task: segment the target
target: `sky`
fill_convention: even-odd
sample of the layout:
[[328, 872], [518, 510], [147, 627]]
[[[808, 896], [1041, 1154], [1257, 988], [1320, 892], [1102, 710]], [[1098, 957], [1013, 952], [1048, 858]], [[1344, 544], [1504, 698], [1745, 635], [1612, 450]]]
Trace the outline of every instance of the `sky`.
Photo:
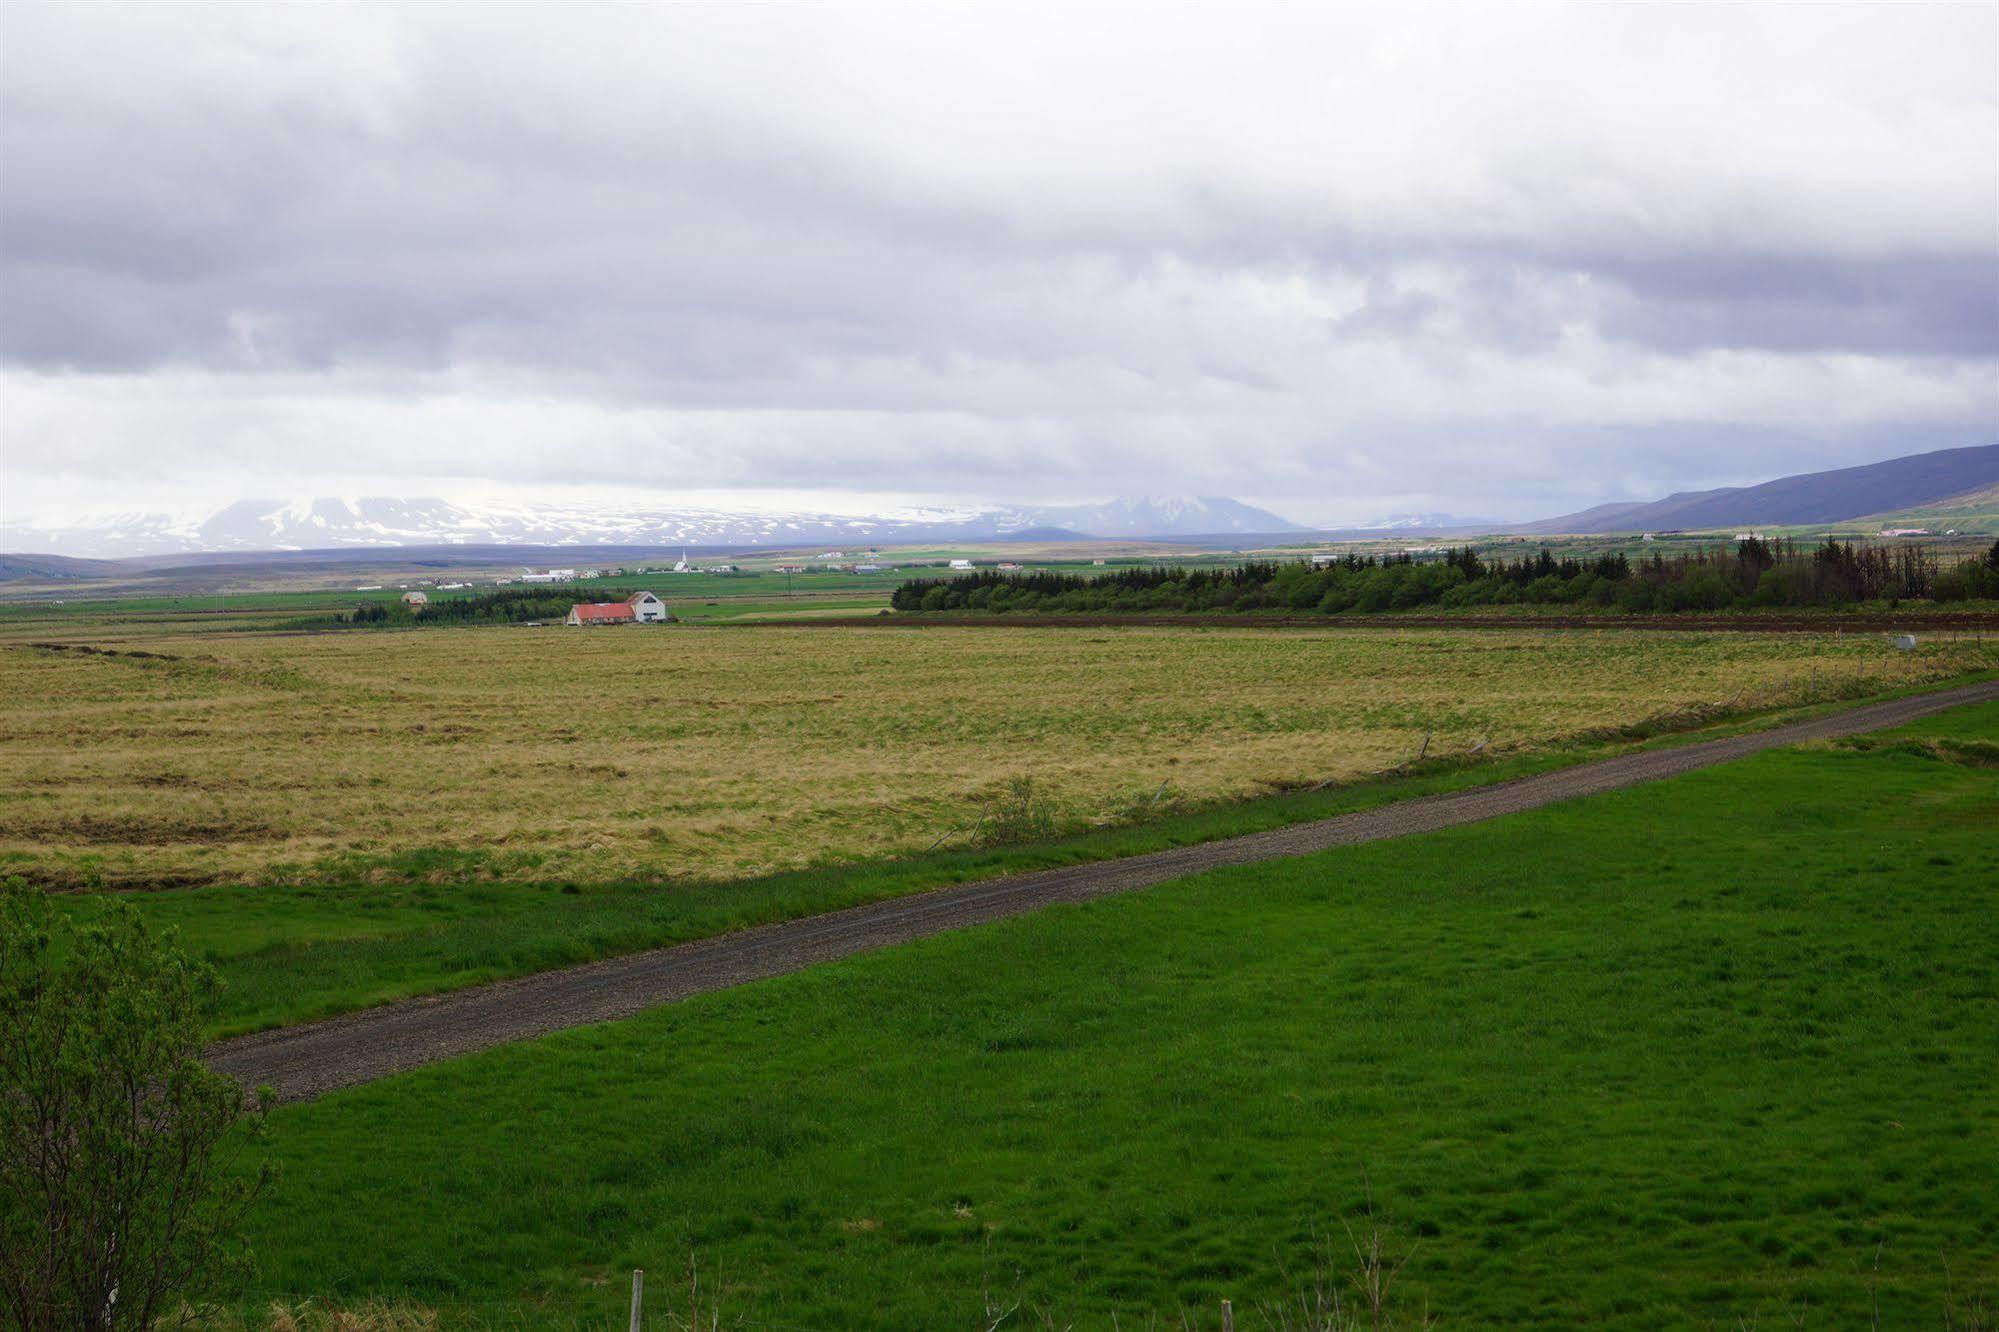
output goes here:
[[1049, 5], [52, 5], [0, 4], [0, 525], [19, 531], [93, 512], [219, 506], [247, 496], [620, 494], [1052, 503], [1145, 494], [1230, 495], [1311, 524], [1431, 511], [1510, 519], [1999, 439], [1999, 6]]

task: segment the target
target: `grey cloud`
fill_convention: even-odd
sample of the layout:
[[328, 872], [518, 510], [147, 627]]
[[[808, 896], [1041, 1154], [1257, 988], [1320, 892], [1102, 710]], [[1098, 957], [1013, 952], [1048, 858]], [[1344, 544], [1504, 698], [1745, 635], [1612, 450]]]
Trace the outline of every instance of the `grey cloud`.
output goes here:
[[[735, 102], [681, 87], [701, 52], [675, 51], [627, 101], [547, 54], [447, 25], [410, 44], [374, 111], [283, 88], [261, 101], [148, 92], [149, 66], [98, 73], [132, 80], [129, 97], [66, 90], [62, 79], [0, 79], [0, 364], [31, 373], [140, 377], [196, 372], [225, 385], [299, 376], [470, 376], [581, 403], [747, 413], [873, 413], [911, 418], [904, 441], [867, 443], [802, 426], [751, 453], [733, 435], [685, 454], [712, 478], [753, 481], [761, 457], [782, 456], [796, 475], [872, 479], [915, 466], [971, 483], [1019, 477], [1024, 456], [1049, 474], [1106, 484], [1148, 452], [1203, 482], [1299, 474], [1332, 443], [1405, 438], [1426, 458], [1447, 459], [1464, 426], [1398, 422], [1390, 392], [1445, 401], [1484, 366], [1565, 367], [1579, 337], [1597, 359], [1571, 368], [1585, 382], [1716, 351], [1940, 362], [1986, 370], [1999, 354], [1999, 257], [1953, 232], [1858, 251], [1802, 232], [1765, 245], [1749, 215], [1712, 230], [1605, 226], [1580, 203], [1545, 227], [1501, 225], [1571, 173], [1583, 185], [1611, 169], [1590, 155], [1537, 150], [1533, 169], [1396, 226], [1341, 193], [1347, 183], [1306, 164], [1250, 183], [1177, 165], [1155, 186], [1050, 170], [1041, 189], [993, 186], [968, 142], [963, 176], [918, 170], [766, 112], [783, 79], [746, 85]], [[1702, 469], [1740, 456], [1746, 438], [1780, 470], [1836, 437], [1866, 448], [1874, 426], [1789, 434], [1762, 421], [1723, 422], [1691, 391], [1653, 416], [1686, 415], [1684, 432], [1607, 422], [1587, 449], [1547, 443], [1549, 465], [1569, 465], [1612, 437]], [[1526, 405], [1478, 408], [1485, 438], [1567, 438], [1574, 425]], [[925, 457], [927, 413], [978, 421], [960, 457]], [[1880, 427], [1896, 439], [1999, 427], [1976, 413], [1966, 421], [1898, 420]], [[661, 445], [648, 437], [598, 450], [608, 472]], [[1999, 166], [1966, 160], [1966, 190], [1982, 198]], [[1415, 386], [1389, 384], [1369, 357], [1392, 358]], [[527, 456], [489, 465], [531, 475], [552, 464]], [[1225, 102], [1241, 90], [1191, 86], [1187, 96]], [[1058, 166], [1069, 146], [1053, 135], [1036, 144]], [[1246, 433], [1268, 453], [1247, 476]], [[16, 11], [17, 43], [40, 36]]]

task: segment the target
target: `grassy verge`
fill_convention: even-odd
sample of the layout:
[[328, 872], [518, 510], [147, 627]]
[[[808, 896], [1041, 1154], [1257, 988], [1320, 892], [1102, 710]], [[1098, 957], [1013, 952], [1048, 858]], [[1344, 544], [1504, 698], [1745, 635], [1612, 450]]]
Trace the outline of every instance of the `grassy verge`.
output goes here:
[[433, 1068], [277, 1113], [274, 1145], [287, 1173], [255, 1223], [264, 1274], [254, 1299], [418, 1300], [460, 1325], [602, 1326], [619, 1315], [629, 1267], [682, 1308], [690, 1255], [721, 1326], [926, 1328], [981, 1325], [988, 1295], [1026, 1326], [1214, 1326], [1222, 1297], [1243, 1313], [1302, 1294], [1368, 1210], [1391, 1230], [1402, 1301], [1460, 1327], [1934, 1327], [1999, 1286], [1999, 1108], [1988, 1090], [1999, 1037], [1999, 775], [1973, 757], [1999, 742], [1999, 705], [1927, 721], [1894, 738], [1774, 752], [1670, 781], [1445, 832], [1199, 876], [1155, 890], [964, 932]]
[[[422, 881], [450, 857], [446, 851], [412, 851], [398, 860], [389, 884], [355, 880], [282, 887], [211, 887], [128, 895], [157, 925], [179, 927], [187, 945], [214, 961], [228, 982], [212, 1022], [218, 1037], [310, 1019], [393, 1000], [680, 942], [957, 883], [1194, 844], [1472, 786], [1518, 778], [1638, 748], [1681, 744], [1760, 728], [1852, 705], [1844, 700], [1801, 709], [1753, 712], [1723, 721], [1696, 711], [1588, 735], [1549, 749], [1491, 759], [1447, 757], [1364, 782], [1186, 810], [1048, 842], [932, 852], [902, 859], [835, 865], [756, 878], [685, 884], [490, 884]], [[64, 908], [88, 913], [90, 898], [69, 897]]]

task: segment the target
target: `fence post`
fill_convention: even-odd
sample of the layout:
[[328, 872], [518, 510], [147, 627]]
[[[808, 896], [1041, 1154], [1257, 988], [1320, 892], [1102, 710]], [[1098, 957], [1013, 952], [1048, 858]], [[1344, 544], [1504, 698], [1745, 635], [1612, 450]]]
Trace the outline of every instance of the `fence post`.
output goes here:
[[1222, 1332], [1234, 1332], [1234, 1325], [1232, 1305], [1231, 1301], [1227, 1299], [1221, 1300]]
[[643, 1269], [633, 1269], [632, 1276], [629, 1322], [630, 1332], [640, 1332], [642, 1320], [643, 1284]]

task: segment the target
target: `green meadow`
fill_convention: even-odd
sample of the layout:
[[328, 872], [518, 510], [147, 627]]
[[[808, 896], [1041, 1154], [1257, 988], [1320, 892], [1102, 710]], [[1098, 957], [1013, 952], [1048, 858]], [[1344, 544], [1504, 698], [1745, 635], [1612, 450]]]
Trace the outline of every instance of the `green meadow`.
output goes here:
[[274, 1113], [270, 1149], [286, 1173], [253, 1222], [263, 1273], [245, 1305], [387, 1301], [436, 1309], [446, 1326], [605, 1326], [622, 1318], [628, 1269], [648, 1270], [656, 1327], [692, 1303], [703, 1327], [918, 1328], [1009, 1326], [1216, 1327], [1224, 1297], [1248, 1328], [1319, 1286], [1352, 1292], [1349, 1230], [1384, 1229], [1403, 1319], [1427, 1309], [1445, 1327], [1989, 1327], [1999, 1271], [1999, 707], [1985, 704], [1884, 736], [1778, 751], [1674, 780], [1459, 829], [1230, 871], [919, 943], [418, 1072]]

